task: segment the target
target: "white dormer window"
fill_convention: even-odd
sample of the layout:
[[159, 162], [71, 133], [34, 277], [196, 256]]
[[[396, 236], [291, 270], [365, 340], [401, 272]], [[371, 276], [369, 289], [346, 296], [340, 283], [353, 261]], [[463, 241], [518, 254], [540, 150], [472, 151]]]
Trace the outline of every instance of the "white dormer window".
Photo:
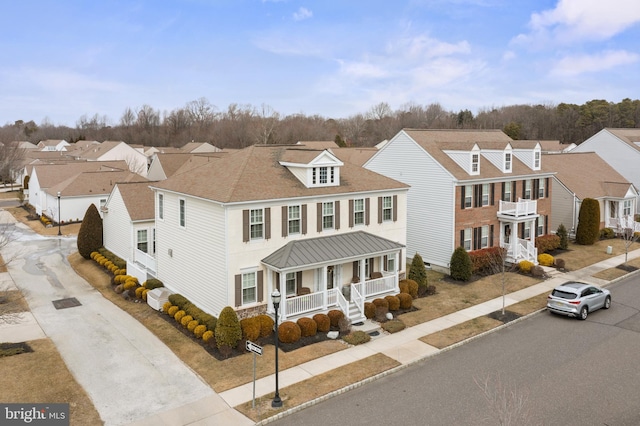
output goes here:
[[512, 168], [512, 154], [509, 152], [505, 152], [504, 159], [504, 171], [507, 172], [511, 172]]
[[[325, 150], [315, 158], [309, 162], [280, 161], [280, 165], [285, 167], [308, 188], [314, 187], [333, 186], [340, 186], [340, 170], [344, 163], [342, 162], [329, 151]], [[294, 160], [297, 154], [295, 149], [285, 154]]]
[[312, 185], [322, 185], [333, 184], [335, 181], [335, 167], [312, 167]]
[[477, 153], [473, 153], [471, 156], [471, 174], [478, 174], [479, 172], [479, 154]]
[[535, 152], [534, 150], [534, 170], [539, 170], [540, 168], [540, 166], [541, 152], [536, 150]]

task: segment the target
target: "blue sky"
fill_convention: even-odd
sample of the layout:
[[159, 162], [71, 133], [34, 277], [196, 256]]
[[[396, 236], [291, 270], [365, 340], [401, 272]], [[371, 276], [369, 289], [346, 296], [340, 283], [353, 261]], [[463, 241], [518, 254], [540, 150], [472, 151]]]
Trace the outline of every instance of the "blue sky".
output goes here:
[[283, 115], [299, 113], [344, 119], [385, 101], [395, 110], [412, 103], [426, 105], [437, 102], [450, 111], [497, 107], [516, 104], [583, 103], [594, 98], [617, 102], [625, 98], [640, 99], [640, 3], [636, 0], [306, 0], [86, 0], [24, 0], [3, 3], [0, 19], [0, 125], [21, 119], [73, 126], [82, 115], [105, 115], [116, 124], [126, 107], [136, 109], [146, 104], [161, 111], [170, 111], [202, 97], [224, 112], [230, 103], [269, 107]]

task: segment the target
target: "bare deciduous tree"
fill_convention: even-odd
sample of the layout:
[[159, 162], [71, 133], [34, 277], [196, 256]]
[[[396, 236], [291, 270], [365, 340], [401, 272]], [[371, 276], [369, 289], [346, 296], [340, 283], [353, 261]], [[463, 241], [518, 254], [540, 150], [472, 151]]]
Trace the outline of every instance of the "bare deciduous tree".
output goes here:
[[518, 389], [514, 383], [506, 383], [498, 373], [494, 376], [488, 375], [481, 379], [474, 377], [474, 381], [481, 391], [492, 413], [497, 424], [501, 426], [523, 426], [531, 423], [527, 392]]
[[627, 215], [617, 218], [617, 226], [615, 231], [618, 236], [623, 239], [623, 241], [625, 252], [625, 265], [628, 260], [628, 251], [632, 244], [640, 239], [640, 223], [636, 222], [633, 217], [629, 215]]

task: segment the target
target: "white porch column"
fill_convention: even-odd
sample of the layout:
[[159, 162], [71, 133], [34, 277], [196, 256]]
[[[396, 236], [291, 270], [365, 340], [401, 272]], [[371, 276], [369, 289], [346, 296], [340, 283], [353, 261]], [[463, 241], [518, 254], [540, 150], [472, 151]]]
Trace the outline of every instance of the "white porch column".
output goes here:
[[360, 265], [359, 272], [360, 283], [364, 283], [365, 279], [366, 279], [365, 274], [365, 264], [366, 260], [365, 259], [361, 259], [360, 261]]
[[535, 248], [535, 238], [537, 231], [536, 223], [536, 219], [532, 219], [531, 221], [531, 225], [530, 229], [531, 229], [530, 235], [530, 239], [531, 243]]
[[279, 308], [279, 314], [280, 320], [286, 320], [286, 305], [287, 305], [286, 301], [287, 297], [286, 292], [286, 273], [279, 273], [279, 291], [281, 295], [281, 300]]
[[[321, 290], [323, 293], [323, 309], [326, 309], [328, 306], [328, 296], [327, 281], [328, 269], [327, 265], [326, 265], [321, 268], [318, 269], [320, 269], [323, 276], [322, 280], [321, 281]], [[334, 274], [335, 272], [335, 266], [334, 268]]]

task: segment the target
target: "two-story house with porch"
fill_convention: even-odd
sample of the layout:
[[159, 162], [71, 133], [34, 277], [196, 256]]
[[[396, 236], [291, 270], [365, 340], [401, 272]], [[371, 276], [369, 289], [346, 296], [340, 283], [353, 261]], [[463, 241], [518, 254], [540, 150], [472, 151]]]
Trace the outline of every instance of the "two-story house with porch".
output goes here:
[[407, 256], [412, 257], [416, 252], [433, 268], [448, 273], [450, 258], [456, 247], [462, 246], [469, 251], [501, 245], [507, 249], [507, 260], [513, 262], [527, 260], [537, 263], [536, 236], [547, 234], [551, 211], [551, 192], [550, 179], [554, 174], [541, 169], [541, 145], [536, 141], [515, 141], [499, 130], [430, 130], [404, 129], [383, 146], [363, 167], [410, 185], [407, 204], [409, 213], [407, 221]]
[[[225, 306], [233, 306], [241, 317], [272, 310], [269, 294], [277, 288], [285, 296], [279, 312], [283, 319], [340, 308], [355, 321], [364, 319], [364, 300], [398, 292], [398, 280], [405, 272], [404, 252], [406, 237], [406, 203], [407, 185], [358, 166], [342, 162], [328, 150], [311, 149], [305, 146], [255, 145], [219, 158], [213, 157], [192, 168], [150, 185], [155, 194], [155, 210], [157, 276], [171, 291], [179, 292], [203, 309], [217, 316]], [[348, 285], [351, 292], [340, 291]]]

